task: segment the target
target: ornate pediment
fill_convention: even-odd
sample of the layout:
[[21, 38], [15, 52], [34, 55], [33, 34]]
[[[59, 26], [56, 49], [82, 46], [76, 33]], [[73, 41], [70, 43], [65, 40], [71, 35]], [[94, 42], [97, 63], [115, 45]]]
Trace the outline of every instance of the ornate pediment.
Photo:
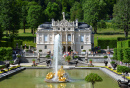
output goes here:
[[61, 26], [64, 26], [62, 27], [67, 26], [73, 26], [73, 23], [71, 22], [66, 21], [68, 20], [62, 20], [58, 23], [60, 27]]
[[53, 19], [52, 24], [52, 26], [65, 27], [66, 27], [69, 26], [67, 27], [72, 26], [70, 27], [74, 26], [72, 27], [76, 26], [74, 24], [74, 20], [73, 22], [69, 21], [68, 22], [65, 18], [65, 13], [63, 11], [62, 15], [63, 13], [63, 20], [59, 21], [58, 19], [58, 21], [54, 21]]

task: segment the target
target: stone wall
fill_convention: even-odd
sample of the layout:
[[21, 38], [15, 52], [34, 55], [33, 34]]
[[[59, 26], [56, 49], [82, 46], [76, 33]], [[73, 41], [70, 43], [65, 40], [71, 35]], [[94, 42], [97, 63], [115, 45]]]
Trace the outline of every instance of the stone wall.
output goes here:
[[[23, 63], [32, 63], [32, 60], [35, 59], [36, 64], [38, 62], [37, 57], [24, 57], [20, 59], [20, 62]], [[40, 57], [40, 62], [42, 62], [46, 60], [48, 58], [42, 57]]]

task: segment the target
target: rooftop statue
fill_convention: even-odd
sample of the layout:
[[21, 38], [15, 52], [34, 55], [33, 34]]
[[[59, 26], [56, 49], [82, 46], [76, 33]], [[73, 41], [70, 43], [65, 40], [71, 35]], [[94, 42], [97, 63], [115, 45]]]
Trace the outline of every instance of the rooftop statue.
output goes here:
[[65, 12], [62, 13], [63, 17], [63, 20], [65, 20]]

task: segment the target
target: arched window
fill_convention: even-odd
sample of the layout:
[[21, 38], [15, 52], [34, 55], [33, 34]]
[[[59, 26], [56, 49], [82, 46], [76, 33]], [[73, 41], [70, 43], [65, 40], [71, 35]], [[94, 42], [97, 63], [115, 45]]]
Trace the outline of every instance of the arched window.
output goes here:
[[57, 29], [60, 30], [60, 28]]
[[65, 28], [62, 29], [65, 30]]

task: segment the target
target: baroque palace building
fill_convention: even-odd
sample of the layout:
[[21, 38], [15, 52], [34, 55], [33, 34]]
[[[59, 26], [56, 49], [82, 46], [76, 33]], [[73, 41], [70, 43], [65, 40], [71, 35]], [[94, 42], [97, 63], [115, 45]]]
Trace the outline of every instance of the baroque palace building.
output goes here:
[[58, 19], [58, 21], [54, 21], [54, 19], [52, 19], [52, 22], [46, 22], [43, 24], [39, 25], [36, 33], [36, 44], [37, 52], [42, 51], [42, 53], [46, 54], [49, 51], [51, 51], [53, 54], [54, 40], [56, 34], [60, 34], [61, 38], [61, 40], [63, 48], [63, 52], [67, 52], [71, 50], [78, 52], [79, 54], [84, 50], [86, 50], [87, 53], [93, 46], [94, 48], [94, 34], [92, 32], [92, 26], [89, 25], [85, 23], [78, 22], [77, 18], [76, 21], [67, 21], [65, 18], [65, 14], [63, 11], [62, 15], [63, 13], [63, 20], [59, 21]]

